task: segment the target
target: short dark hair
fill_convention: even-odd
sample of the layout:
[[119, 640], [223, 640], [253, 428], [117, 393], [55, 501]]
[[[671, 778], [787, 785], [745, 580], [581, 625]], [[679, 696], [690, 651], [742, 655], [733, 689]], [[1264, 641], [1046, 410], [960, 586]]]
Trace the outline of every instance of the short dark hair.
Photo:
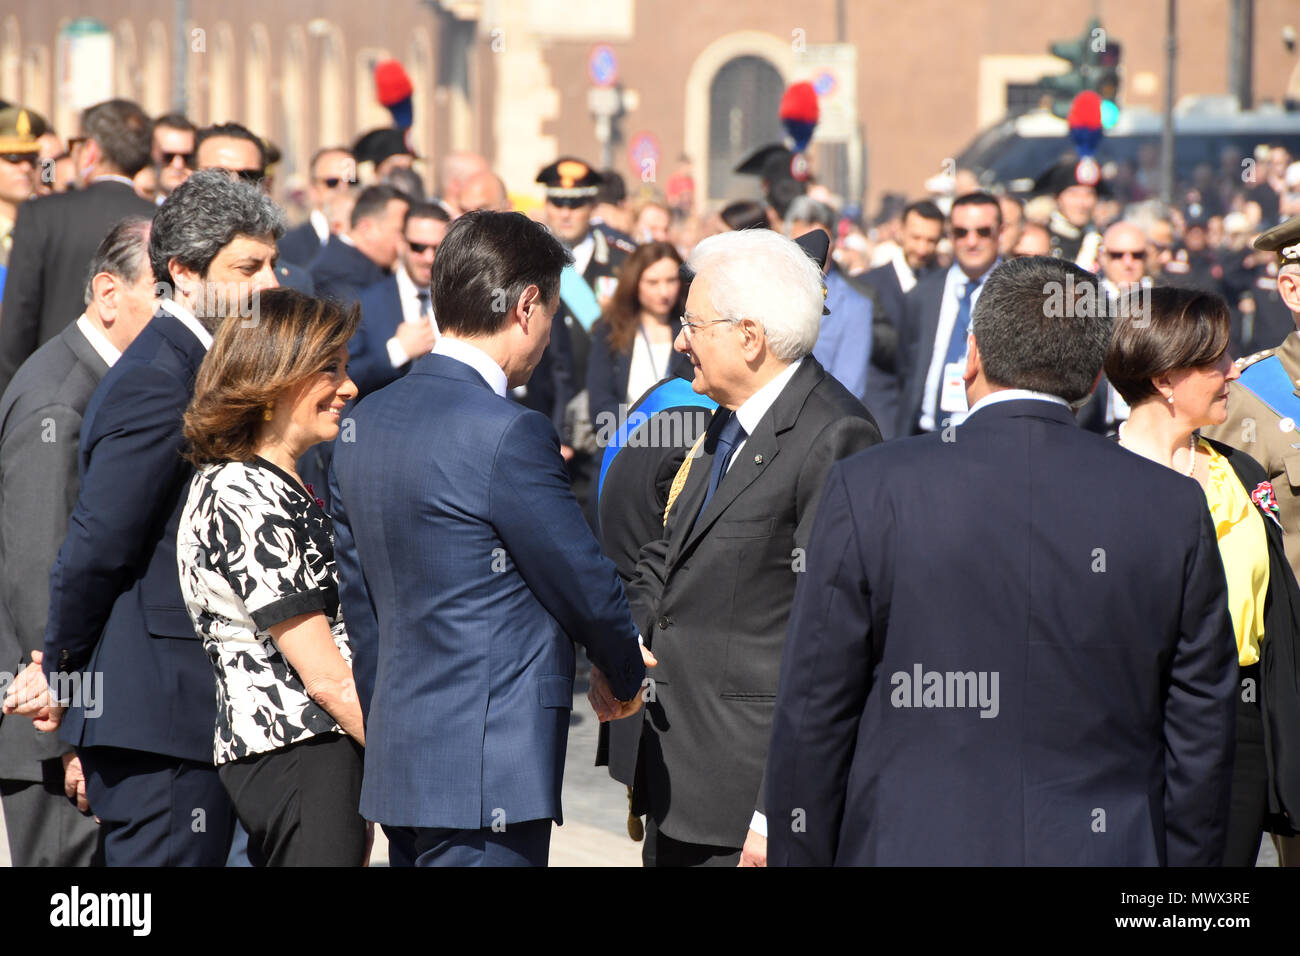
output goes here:
[[949, 214], [950, 221], [953, 213], [959, 208], [965, 206], [990, 205], [996, 212], [999, 226], [1002, 222], [1001, 206], [996, 197], [989, 193], [981, 191], [977, 191], [962, 195], [953, 201]]
[[148, 263], [148, 244], [151, 219], [140, 216], [128, 216], [118, 221], [98, 246], [90, 263], [84, 290], [84, 304], [89, 305], [93, 299], [93, 280], [96, 275], [105, 272], [118, 277], [128, 284], [133, 284], [139, 280], [145, 265], [141, 262]]
[[140, 106], [130, 100], [114, 99], [87, 108], [81, 115], [81, 129], [84, 136], [98, 143], [107, 162], [128, 177], [132, 177], [151, 162], [153, 123]]
[[905, 222], [908, 215], [914, 214], [924, 219], [940, 222], [944, 222], [944, 215], [937, 205], [929, 200], [918, 200], [906, 205], [903, 209], [899, 220]]
[[411, 201], [409, 197], [393, 186], [386, 184], [375, 184], [362, 189], [358, 195], [351, 214], [350, 223], [354, 228], [363, 220], [381, 217], [385, 212], [389, 203], [393, 201], [400, 201], [409, 205]]
[[345, 154], [350, 158], [354, 159], [354, 155], [349, 146], [335, 145], [337, 146], [327, 146], [316, 150], [311, 157], [309, 167], [309, 173], [313, 178], [315, 175], [315, 169], [318, 162], [323, 156], [333, 153], [340, 153]]
[[986, 280], [973, 309], [971, 325], [986, 379], [993, 385], [1049, 393], [1074, 405], [1089, 397], [1102, 367], [1110, 334], [1110, 310], [1098, 278], [1069, 262], [1046, 256], [1018, 257], [1003, 262]]
[[1134, 290], [1117, 307], [1117, 316], [1105, 360], [1106, 377], [1129, 405], [1158, 394], [1151, 380], [1170, 371], [1208, 365], [1219, 360], [1230, 344], [1231, 320], [1229, 308], [1224, 298], [1212, 293], [1177, 287], [1158, 287]]
[[479, 210], [458, 217], [448, 230], [435, 261], [431, 287], [433, 304], [440, 330], [467, 336], [493, 335], [507, 324], [509, 312], [529, 286], [536, 286], [544, 302], [551, 303], [558, 297], [562, 269], [573, 262], [573, 257], [547, 228], [520, 213]]
[[409, 167], [396, 167], [387, 171], [380, 184], [390, 185], [397, 189], [407, 202], [424, 201], [427, 195], [423, 179], [417, 171]]
[[767, 192], [767, 201], [781, 219], [785, 219], [789, 206], [794, 199], [807, 193], [805, 184], [796, 180], [786, 177], [777, 180], [770, 185]]
[[443, 207], [437, 203], [426, 201], [416, 201], [410, 205], [404, 218], [403, 229], [412, 219], [431, 219], [448, 224], [452, 218]]
[[196, 157], [203, 143], [209, 139], [219, 137], [238, 139], [252, 143], [257, 147], [259, 159], [259, 168], [265, 170], [267, 163], [266, 147], [262, 140], [246, 127], [237, 123], [230, 122], [207, 127], [197, 132], [195, 146]]
[[197, 128], [194, 123], [181, 113], [174, 112], [162, 115], [154, 120], [154, 128], [164, 127], [192, 133], [197, 133]]
[[156, 281], [170, 291], [172, 282], [168, 264], [173, 258], [204, 276], [214, 258], [238, 235], [257, 237], [269, 235], [278, 240], [285, 231], [284, 215], [260, 187], [243, 181], [222, 170], [213, 169], [194, 173], [168, 197], [155, 214], [149, 245], [150, 263]]
[[613, 169], [605, 169], [600, 172], [601, 182], [597, 198], [598, 202], [602, 203], [617, 204], [623, 202], [627, 196], [626, 187], [623, 177]]

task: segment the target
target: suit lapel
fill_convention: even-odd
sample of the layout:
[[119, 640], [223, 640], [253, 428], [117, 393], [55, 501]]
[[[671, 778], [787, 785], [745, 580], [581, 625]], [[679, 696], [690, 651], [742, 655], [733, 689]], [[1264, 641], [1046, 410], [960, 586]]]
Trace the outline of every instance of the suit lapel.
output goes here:
[[85, 366], [93, 375], [96, 381], [102, 380], [108, 369], [108, 364], [89, 342], [77, 324], [73, 322], [62, 334], [63, 340], [78, 362]]

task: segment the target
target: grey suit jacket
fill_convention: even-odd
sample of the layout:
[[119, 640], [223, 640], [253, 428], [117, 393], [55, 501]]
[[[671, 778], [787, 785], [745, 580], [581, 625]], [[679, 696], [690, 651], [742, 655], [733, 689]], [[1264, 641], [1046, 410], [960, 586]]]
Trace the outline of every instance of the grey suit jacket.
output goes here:
[[[83, 412], [108, 367], [74, 322], [25, 361], [0, 399], [0, 670], [13, 674], [31, 659], [31, 651], [43, 648], [49, 601], [49, 577], [79, 492], [78, 449]], [[41, 781], [39, 760], [56, 757], [69, 748], [53, 734], [37, 734], [29, 718], [0, 716], [0, 779]]]
[[637, 716], [610, 724], [610, 776], [634, 787], [634, 807], [653, 816], [663, 833], [679, 841], [741, 847], [755, 809], [762, 809], [762, 784], [782, 650], [795, 589], [825, 477], [834, 462], [882, 440], [871, 414], [809, 354], [747, 440], [706, 508], [701, 513], [718, 433], [731, 412], [721, 408], [713, 417], [702, 448], [670, 513], [663, 538], [644, 547], [627, 594], [639, 628], [660, 663], [647, 674], [653, 681], [649, 702]]

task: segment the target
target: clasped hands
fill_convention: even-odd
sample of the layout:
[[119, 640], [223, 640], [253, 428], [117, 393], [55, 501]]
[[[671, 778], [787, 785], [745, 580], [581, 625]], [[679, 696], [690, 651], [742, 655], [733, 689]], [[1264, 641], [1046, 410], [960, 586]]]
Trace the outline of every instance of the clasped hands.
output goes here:
[[4, 715], [16, 715], [31, 718], [36, 731], [53, 732], [59, 727], [66, 708], [52, 702], [45, 674], [41, 666], [43, 655], [41, 651], [32, 651], [32, 662], [19, 673], [6, 692], [2, 709]]
[[[593, 664], [591, 669], [588, 694], [588, 700], [600, 722], [621, 719], [633, 715], [639, 711], [645, 699], [645, 693], [639, 690], [628, 702], [619, 701], [614, 695], [604, 674]], [[657, 660], [644, 644], [640, 647], [645, 667], [650, 668], [657, 666]]]

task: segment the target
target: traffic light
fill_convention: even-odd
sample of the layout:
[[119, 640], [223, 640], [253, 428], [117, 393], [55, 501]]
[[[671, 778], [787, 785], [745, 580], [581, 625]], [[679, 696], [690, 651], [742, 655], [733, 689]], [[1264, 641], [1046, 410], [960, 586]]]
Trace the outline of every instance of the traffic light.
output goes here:
[[1093, 18], [1088, 23], [1083, 34], [1079, 38], [1051, 43], [1049, 49], [1052, 54], [1070, 63], [1072, 69], [1063, 74], [1044, 76], [1039, 83], [1051, 97], [1051, 109], [1057, 115], [1065, 118], [1075, 97], [1081, 92], [1090, 91], [1097, 92], [1102, 99], [1103, 126], [1110, 128], [1118, 117], [1117, 99], [1119, 86], [1119, 66], [1122, 48], [1119, 43], [1109, 38], [1097, 19]]

